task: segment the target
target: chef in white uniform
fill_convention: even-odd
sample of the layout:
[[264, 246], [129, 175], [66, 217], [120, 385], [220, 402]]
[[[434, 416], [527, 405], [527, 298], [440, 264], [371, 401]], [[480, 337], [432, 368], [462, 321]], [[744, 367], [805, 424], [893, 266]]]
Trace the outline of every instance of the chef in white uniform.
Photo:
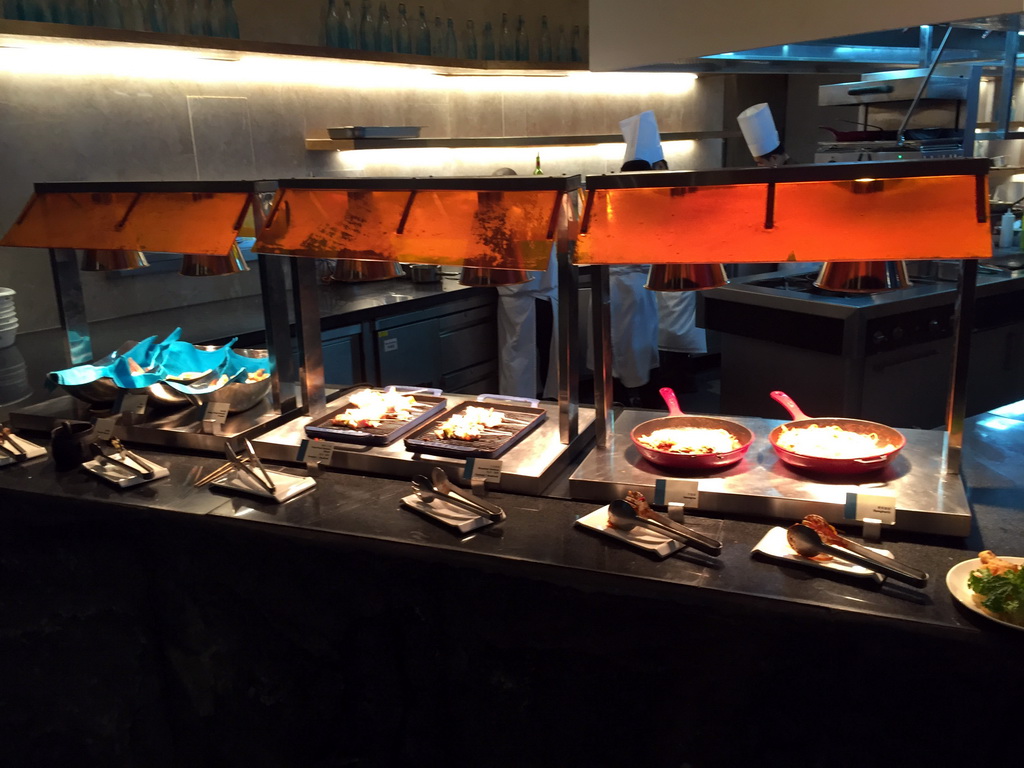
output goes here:
[[[555, 247], [553, 243], [547, 270], [542, 272], [530, 272], [530, 281], [520, 284], [498, 287], [498, 339], [500, 358], [500, 395], [535, 398], [540, 395], [544, 398], [557, 398], [557, 356], [558, 286]], [[548, 302], [552, 318], [550, 340], [537, 339], [538, 302]], [[546, 342], [549, 346], [547, 373], [542, 384], [538, 363], [538, 345]], [[491, 175], [515, 175], [515, 170], [503, 167]]]
[[[627, 405], [639, 405], [639, 394], [634, 391], [648, 383], [651, 377], [651, 371], [659, 366], [658, 339], [659, 320], [656, 294], [644, 288], [650, 265], [642, 264], [614, 265], [609, 267], [612, 358], [613, 375], [626, 390]], [[637, 161], [650, 167], [665, 163], [655, 116], [652, 110], [621, 120], [620, 129], [626, 142], [623, 170], [635, 169]]]

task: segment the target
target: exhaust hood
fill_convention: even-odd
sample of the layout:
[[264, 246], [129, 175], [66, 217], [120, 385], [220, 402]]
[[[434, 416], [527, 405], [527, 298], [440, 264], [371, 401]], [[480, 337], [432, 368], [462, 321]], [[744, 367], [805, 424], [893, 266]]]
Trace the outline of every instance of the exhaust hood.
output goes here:
[[740, 73], [856, 73], [874, 69], [928, 66], [933, 49], [932, 26], [951, 25], [953, 29], [942, 58], [944, 62], [1000, 65], [1004, 62], [1006, 34], [1023, 28], [1020, 0], [975, 0], [968, 8], [964, 3], [941, 0], [910, 0], [898, 3], [869, 0], [845, 4], [812, 4], [802, 0], [779, 0], [770, 4], [756, 4], [746, 0], [693, 0], [684, 4], [665, 0], [636, 0], [628, 4], [604, 0], [590, 0], [590, 69]]

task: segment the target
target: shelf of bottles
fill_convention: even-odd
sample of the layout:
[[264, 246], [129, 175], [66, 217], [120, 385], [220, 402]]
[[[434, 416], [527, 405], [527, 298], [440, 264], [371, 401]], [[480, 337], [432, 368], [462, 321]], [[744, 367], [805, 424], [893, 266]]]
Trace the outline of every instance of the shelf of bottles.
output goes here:
[[232, 0], [7, 0], [3, 5], [4, 17], [15, 20], [41, 22], [173, 34], [239, 39], [239, 24]]
[[530, 62], [569, 64], [586, 61], [585, 35], [580, 25], [549, 25], [546, 14], [531, 22], [520, 13], [514, 21], [506, 11], [494, 20], [466, 19], [457, 21], [428, 13], [427, 6], [419, 5], [417, 10], [411, 14], [404, 3], [397, 3], [397, 11], [393, 16], [386, 2], [380, 2], [375, 9], [369, 0], [363, 0], [357, 11], [350, 0], [328, 0], [325, 21], [325, 45], [330, 48], [376, 53], [394, 53], [473, 61]]

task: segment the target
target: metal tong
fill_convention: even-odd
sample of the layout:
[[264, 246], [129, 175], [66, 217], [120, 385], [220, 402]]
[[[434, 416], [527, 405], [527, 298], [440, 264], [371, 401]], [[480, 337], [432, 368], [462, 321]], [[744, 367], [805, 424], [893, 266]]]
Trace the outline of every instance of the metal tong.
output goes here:
[[114, 449], [114, 453], [108, 453], [100, 443], [91, 443], [90, 449], [100, 464], [113, 465], [129, 473], [129, 477], [139, 477], [143, 479], [152, 479], [155, 475], [154, 467], [136, 454], [126, 449], [117, 438], [112, 438], [109, 443]]
[[241, 471], [257, 482], [264, 489], [273, 494], [277, 489], [271, 477], [258, 458], [249, 439], [243, 439], [243, 452], [237, 452], [229, 442], [225, 441], [225, 454], [228, 462], [194, 483], [195, 487], [201, 487], [222, 478], [235, 471]]
[[0, 432], [0, 450], [15, 461], [23, 461], [27, 459], [27, 454], [23, 447], [15, 440], [12, 432], [9, 427], [4, 426]]
[[417, 475], [412, 478], [412, 486], [414, 491], [419, 498], [429, 504], [436, 499], [473, 514], [494, 521], [504, 520], [506, 516], [503, 510], [499, 507], [483, 500], [471, 493], [462, 489], [453, 489], [448, 482], [442, 470], [437, 469], [433, 474], [436, 479], [439, 471], [443, 478], [443, 482], [433, 481], [422, 475]]

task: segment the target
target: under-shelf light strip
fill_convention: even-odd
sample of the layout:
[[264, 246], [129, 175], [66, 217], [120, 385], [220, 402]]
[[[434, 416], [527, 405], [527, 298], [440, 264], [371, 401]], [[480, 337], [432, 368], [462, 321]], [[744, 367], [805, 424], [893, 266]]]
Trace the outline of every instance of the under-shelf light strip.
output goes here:
[[182, 81], [309, 85], [323, 87], [391, 88], [474, 93], [488, 92], [523, 93], [565, 92], [595, 94], [609, 93], [683, 94], [692, 89], [696, 76], [691, 73], [637, 73], [570, 71], [544, 77], [516, 74], [487, 77], [453, 77], [451, 69], [439, 73], [429, 67], [198, 49], [171, 48], [162, 46], [134, 46], [35, 40], [30, 37], [0, 38], [0, 72], [77, 77], [109, 76]]

